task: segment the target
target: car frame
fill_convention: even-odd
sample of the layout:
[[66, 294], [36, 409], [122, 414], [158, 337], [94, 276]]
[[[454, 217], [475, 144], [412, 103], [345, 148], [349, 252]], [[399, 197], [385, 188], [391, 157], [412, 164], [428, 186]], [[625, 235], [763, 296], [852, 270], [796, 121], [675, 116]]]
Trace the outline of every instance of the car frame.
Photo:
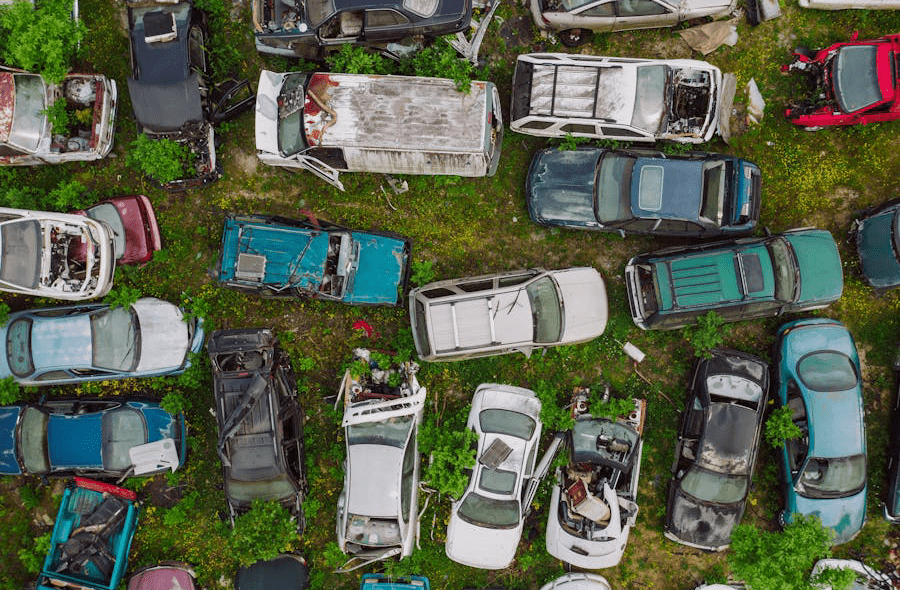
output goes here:
[[254, 500], [279, 502], [296, 518], [299, 532], [304, 528], [302, 505], [307, 489], [303, 435], [304, 414], [297, 398], [297, 386], [290, 359], [277, 345], [274, 332], [267, 328], [242, 328], [216, 331], [211, 334], [207, 348], [213, 371], [215, 415], [219, 432], [216, 449], [223, 466], [224, 491], [232, 527], [236, 517], [250, 509]]
[[900, 199], [893, 199], [883, 204], [865, 210], [860, 217], [852, 222], [850, 230], [850, 240], [855, 243], [860, 263], [860, 270], [865, 281], [876, 290], [885, 291], [900, 286], [900, 233]]
[[[635, 525], [638, 513], [637, 494], [643, 448], [642, 434], [646, 417], [647, 401], [635, 398], [633, 412], [615, 418], [595, 417], [588, 412], [591, 391], [587, 388], [576, 388], [572, 405], [574, 426], [564, 434], [570, 461], [556, 469], [556, 482], [552, 488], [546, 531], [546, 547], [549, 554], [578, 568], [597, 569], [617, 566], [622, 559], [631, 528]], [[608, 388], [602, 399], [609, 400]]]
[[[343, 402], [344, 412], [341, 424], [345, 434], [346, 453], [343, 487], [337, 501], [336, 535], [339, 548], [351, 557], [338, 571], [350, 571], [378, 561], [397, 556], [401, 559], [412, 554], [419, 535], [418, 488], [420, 469], [417, 435], [422, 419], [427, 391], [417, 380], [418, 365], [410, 361], [382, 366], [374, 360], [367, 349], [356, 349], [353, 354], [356, 361], [344, 372], [335, 406]], [[399, 375], [400, 386], [391, 385], [391, 375]]]
[[777, 235], [755, 238], [743, 238], [693, 245], [672, 247], [632, 257], [624, 268], [630, 310], [634, 323], [642, 329], [674, 329], [696, 323], [699, 317], [715, 311], [726, 322], [758, 318], [823, 308], [840, 298], [843, 290], [843, 271], [837, 246], [829, 231], [801, 227]]
[[755, 229], [759, 218], [761, 201], [761, 174], [758, 165], [737, 157], [701, 152], [668, 155], [661, 152], [644, 149], [610, 149], [580, 145], [576, 150], [545, 148], [534, 154], [526, 179], [526, 201], [530, 218], [540, 225], [575, 229], [617, 232], [621, 234], [643, 234], [698, 238], [748, 234]]
[[535, 474], [542, 426], [540, 418], [541, 403], [534, 392], [525, 388], [489, 383], [478, 385], [474, 394], [466, 426], [478, 436], [475, 464], [466, 489], [460, 498], [452, 503], [445, 545], [446, 556], [461, 564], [484, 569], [504, 569], [512, 563], [523, 531], [525, 517], [533, 496], [529, 491]]
[[588, 341], [602, 335], [608, 316], [605, 285], [598, 271], [588, 266], [557, 270], [531, 269], [433, 282], [413, 289], [409, 292], [409, 306], [413, 337], [417, 353], [422, 360], [432, 361], [457, 360], [517, 352], [530, 356], [533, 350]]
[[103, 222], [72, 214], [26, 210], [1, 207], [0, 212], [0, 290], [29, 295], [77, 301], [102, 297], [112, 289], [115, 268], [113, 229]]
[[793, 101], [785, 110], [785, 116], [794, 124], [813, 130], [825, 126], [863, 124], [900, 119], [900, 78], [895, 73], [895, 56], [900, 54], [900, 34], [888, 35], [877, 39], [858, 41], [855, 32], [849, 41], [837, 43], [815, 52], [794, 53], [792, 62], [781, 67], [783, 72], [805, 74], [809, 92], [807, 97]]
[[[128, 307], [112, 307], [107, 304], [93, 303], [51, 308], [43, 308], [10, 313], [6, 325], [0, 328], [0, 341], [6, 341], [6, 353], [0, 361], [0, 378], [12, 376], [20, 385], [31, 386], [54, 385], [92, 381], [181, 374], [190, 366], [190, 353], [200, 352], [205, 334], [202, 323], [198, 317], [187, 317], [182, 309], [168, 302], [152, 298], [141, 298]], [[102, 349], [93, 341], [105, 343]], [[15, 363], [9, 364], [14, 354]], [[139, 343], [140, 350], [133, 349]]]
[[713, 349], [709, 358], [698, 359], [690, 381], [686, 405], [681, 417], [668, 492], [664, 533], [667, 538], [685, 545], [709, 551], [723, 551], [729, 546], [732, 528], [742, 519], [756, 466], [769, 389], [769, 369], [766, 361], [753, 355], [735, 350]]
[[18, 403], [0, 408], [0, 474], [63, 477], [78, 475], [96, 478], [123, 478], [127, 476], [154, 475], [170, 469], [172, 473], [184, 463], [187, 453], [187, 429], [183, 412], [175, 416], [162, 408], [158, 400], [141, 397], [110, 397], [102, 398], [80, 397], [53, 397], [36, 403]]
[[[774, 356], [775, 376], [775, 401], [778, 406], [791, 408], [791, 421], [803, 432], [798, 438], [787, 439], [779, 451], [780, 485], [786, 506], [777, 517], [782, 524], [792, 523], [794, 514], [816, 515], [824, 526], [835, 531], [834, 544], [847, 543], [858, 534], [866, 519], [867, 468], [865, 426], [860, 365], [853, 337], [839, 321], [824, 318], [790, 321], [778, 330]], [[838, 428], [841, 436], [833, 436]], [[829, 476], [829, 469], [837, 475]]]
[[298, 220], [275, 216], [226, 216], [222, 239], [222, 249], [217, 268], [218, 281], [224, 286], [266, 297], [321, 299], [359, 305], [398, 305], [409, 282], [411, 260], [411, 243], [409, 239], [391, 232], [353, 230], [327, 221], [321, 221], [309, 214], [306, 220]]

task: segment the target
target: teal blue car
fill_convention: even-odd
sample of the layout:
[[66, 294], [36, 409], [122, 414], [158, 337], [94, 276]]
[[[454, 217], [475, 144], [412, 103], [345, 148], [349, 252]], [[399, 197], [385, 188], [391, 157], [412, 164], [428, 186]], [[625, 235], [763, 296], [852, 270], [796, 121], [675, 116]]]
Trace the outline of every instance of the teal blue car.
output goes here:
[[227, 216], [225, 222], [222, 241], [222, 251], [218, 267], [218, 279], [224, 286], [266, 297], [323, 299], [358, 305], [398, 305], [406, 289], [409, 275], [410, 243], [408, 239], [393, 233], [351, 230], [332, 223], [315, 219], [297, 220], [273, 216]]
[[867, 479], [867, 456], [859, 358], [852, 335], [839, 321], [822, 318], [795, 321], [785, 324], [779, 330], [775, 356], [776, 376], [775, 400], [778, 405], [790, 408], [792, 421], [802, 432], [801, 436], [786, 440], [780, 452], [781, 484], [786, 506], [779, 516], [782, 525], [792, 522], [796, 514], [816, 516], [835, 533], [833, 544], [846, 543], [855, 537], [865, 522]]

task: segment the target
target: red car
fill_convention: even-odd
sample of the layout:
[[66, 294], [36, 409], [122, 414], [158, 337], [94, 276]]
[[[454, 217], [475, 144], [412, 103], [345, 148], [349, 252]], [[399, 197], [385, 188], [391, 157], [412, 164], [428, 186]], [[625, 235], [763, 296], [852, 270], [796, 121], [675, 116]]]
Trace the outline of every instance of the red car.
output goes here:
[[145, 264], [152, 259], [155, 252], [161, 249], [161, 236], [153, 208], [148, 198], [142, 195], [117, 196], [75, 213], [104, 222], [114, 231], [114, 251], [117, 265]]
[[857, 41], [855, 32], [850, 41], [836, 44], [809, 55], [795, 53], [792, 63], [781, 67], [783, 72], [801, 72], [806, 74], [812, 87], [809, 95], [786, 108], [785, 114], [794, 124], [810, 128], [817, 128], [821, 126], [863, 124], [900, 119], [900, 38], [900, 34], [889, 35], [875, 40]]

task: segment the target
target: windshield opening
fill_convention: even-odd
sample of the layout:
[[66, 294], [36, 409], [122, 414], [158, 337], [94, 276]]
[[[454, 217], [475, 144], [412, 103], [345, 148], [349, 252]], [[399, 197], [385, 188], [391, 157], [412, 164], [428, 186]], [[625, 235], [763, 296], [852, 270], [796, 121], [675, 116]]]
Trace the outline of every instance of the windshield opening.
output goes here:
[[555, 284], [550, 277], [545, 276], [530, 284], [526, 288], [531, 307], [534, 326], [534, 341], [538, 343], [551, 343], [560, 341], [562, 331], [562, 311]]
[[380, 421], [357, 424], [348, 426], [346, 430], [347, 441], [348, 445], [363, 444], [373, 444], [390, 446], [403, 449], [406, 443], [413, 420], [413, 416], [402, 416]]
[[612, 152], [607, 152], [600, 158], [595, 186], [594, 204], [596, 217], [601, 223], [606, 224], [622, 220], [627, 220], [633, 217], [631, 209], [630, 194], [632, 173], [636, 158]]
[[45, 112], [45, 89], [44, 84], [40, 76], [31, 74], [15, 74], [14, 78], [15, 86], [15, 106], [12, 116], [12, 122], [8, 138], [8, 142], [30, 152], [37, 151], [46, 124], [47, 116]]
[[141, 413], [131, 408], [123, 408], [105, 413], [102, 422], [102, 460], [104, 469], [112, 471], [123, 471], [132, 465], [129, 452], [132, 447], [147, 443], [147, 425]]
[[745, 496], [747, 491], [748, 477], [729, 475], [703, 469], [694, 465], [688, 472], [681, 481], [681, 487], [684, 492], [702, 501], [726, 504], [730, 504], [741, 501]]
[[797, 368], [798, 374], [802, 382], [810, 389], [820, 392], [831, 392], [846, 391], [856, 387], [859, 381], [854, 363], [847, 355], [834, 351], [821, 351], [804, 356], [798, 363]]
[[32, 321], [27, 318], [20, 318], [13, 321], [9, 326], [7, 330], [6, 345], [8, 364], [12, 373], [19, 377], [26, 377], [34, 372], [34, 368], [30, 344]]
[[133, 310], [120, 307], [116, 307], [91, 314], [90, 319], [92, 342], [92, 363], [94, 367], [98, 368], [124, 372], [133, 371], [137, 364], [140, 356], [136, 349], [139, 338], [139, 330], [137, 317]]
[[36, 289], [39, 284], [41, 265], [42, 243], [42, 232], [39, 221], [34, 220], [23, 220], [3, 224], [0, 229], [0, 281], [26, 289]]
[[637, 81], [633, 115], [632, 116], [631, 125], [652, 133], [656, 133], [664, 129], [665, 125], [668, 67], [663, 65], [648, 65], [637, 67]]
[[458, 509], [458, 515], [465, 521], [478, 526], [501, 529], [515, 528], [519, 523], [519, 504], [513, 500], [501, 500], [488, 498], [473, 492], [465, 497]]
[[793, 302], [799, 292], [799, 270], [796, 265], [790, 246], [784, 239], [779, 238], [768, 241], [767, 247], [772, 259], [775, 282], [775, 298], [781, 301]]
[[812, 498], [839, 498], [854, 495], [864, 488], [866, 480], [866, 458], [864, 454], [838, 458], [809, 458], [799, 478], [797, 487], [800, 494]]
[[863, 45], [859, 46], [843, 46], [838, 52], [833, 62], [833, 76], [835, 97], [841, 110], [846, 113], [851, 113], [870, 106], [882, 99], [877, 76], [877, 65], [876, 61], [878, 48], [873, 45]]
[[114, 238], [114, 250], [116, 259], [121, 258], [125, 252], [125, 227], [123, 221], [114, 205], [110, 203], [102, 203], [87, 210], [88, 217], [106, 223], [112, 230]]
[[485, 491], [492, 493], [509, 495], [514, 492], [518, 478], [516, 472], [501, 470], [496, 470], [488, 468], [482, 469], [478, 484], [479, 488]]
[[703, 186], [702, 207], [701, 216], [712, 221], [717, 225], [721, 225], [723, 220], [724, 212], [724, 200], [726, 180], [726, 169], [724, 161], [710, 164], [705, 164], [703, 172]]

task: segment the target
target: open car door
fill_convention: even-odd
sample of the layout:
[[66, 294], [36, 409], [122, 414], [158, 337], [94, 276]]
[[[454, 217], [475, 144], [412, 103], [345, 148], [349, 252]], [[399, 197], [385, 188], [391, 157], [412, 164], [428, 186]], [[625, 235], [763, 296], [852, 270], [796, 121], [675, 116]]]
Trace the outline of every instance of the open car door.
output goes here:
[[339, 171], [320, 160], [314, 157], [301, 153], [292, 157], [297, 162], [296, 167], [305, 169], [311, 172], [323, 180], [342, 191], [346, 190], [339, 178]]

